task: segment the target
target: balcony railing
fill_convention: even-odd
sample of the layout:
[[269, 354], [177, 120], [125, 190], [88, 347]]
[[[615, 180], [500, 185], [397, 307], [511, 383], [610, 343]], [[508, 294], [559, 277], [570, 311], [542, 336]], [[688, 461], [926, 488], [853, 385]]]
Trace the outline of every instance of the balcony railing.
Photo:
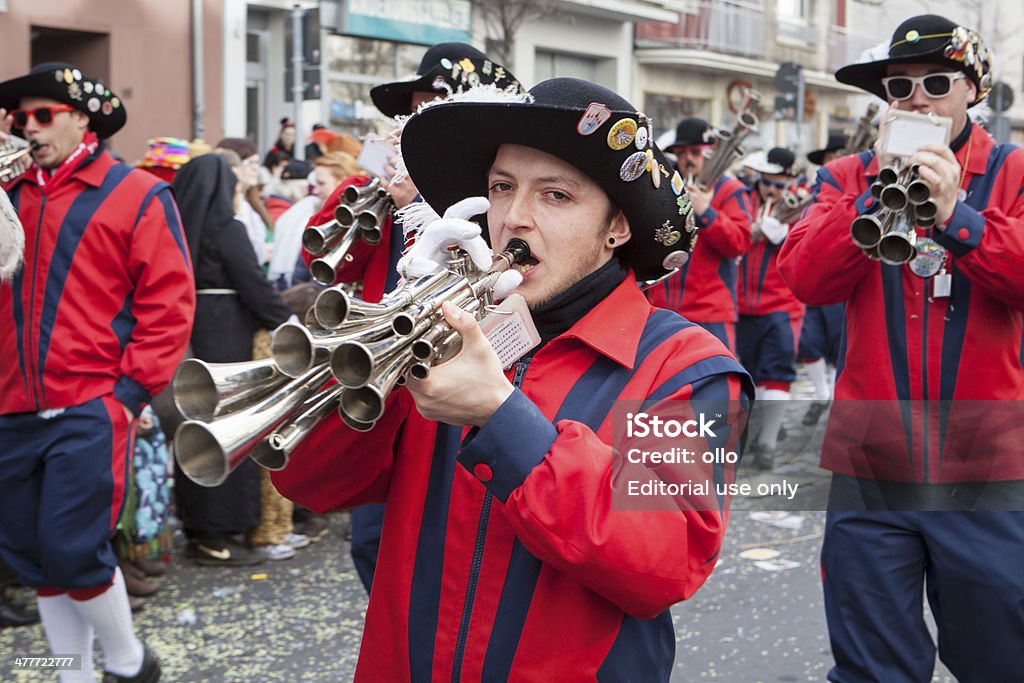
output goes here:
[[761, 4], [736, 0], [693, 0], [685, 4], [685, 9], [680, 12], [680, 20], [677, 24], [651, 22], [637, 24], [636, 35], [638, 44], [653, 47], [677, 47], [712, 51], [750, 57], [763, 57], [765, 53], [763, 28], [764, 20], [764, 10]]
[[857, 62], [865, 51], [876, 46], [887, 38], [883, 35], [874, 36], [864, 33], [852, 31], [846, 27], [838, 26], [832, 26], [830, 31], [829, 50], [829, 70], [832, 72], [845, 65]]

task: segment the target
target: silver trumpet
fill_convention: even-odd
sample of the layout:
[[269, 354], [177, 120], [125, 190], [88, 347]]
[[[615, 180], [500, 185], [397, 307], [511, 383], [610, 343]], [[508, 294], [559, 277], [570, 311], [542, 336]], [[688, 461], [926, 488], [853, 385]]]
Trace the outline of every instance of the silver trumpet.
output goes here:
[[900, 265], [913, 259], [916, 255], [916, 238], [915, 223], [912, 219], [912, 215], [906, 212], [894, 213], [894, 218], [889, 228], [880, 239], [877, 245], [878, 258], [884, 263], [891, 265]]
[[879, 169], [877, 180], [870, 188], [873, 196], [877, 198], [881, 209], [878, 213], [858, 216], [851, 224], [851, 239], [869, 257], [890, 265], [901, 265], [916, 257], [917, 234], [916, 227], [928, 227], [934, 225], [937, 206], [931, 196], [931, 189], [927, 182], [920, 178], [916, 167], [898, 160], [893, 164]]
[[[414, 298], [398, 313], [392, 314], [394, 303], [383, 305], [388, 321], [393, 323], [391, 336], [376, 341], [374, 346], [362, 340], [353, 340], [338, 347], [332, 355], [331, 368], [336, 378], [347, 386], [342, 396], [340, 409], [348, 423], [372, 424], [382, 416], [389, 393], [408, 375], [420, 379], [426, 378], [430, 365], [442, 361], [442, 348], [446, 353], [453, 345], [450, 334], [456, 336], [443, 320], [441, 305], [447, 301], [475, 314], [482, 312], [491, 304], [490, 293], [501, 273], [529, 256], [529, 247], [524, 241], [516, 239], [510, 242], [505, 252], [496, 256], [490, 270], [483, 272], [476, 270], [469, 258], [461, 251], [451, 251], [442, 285], [428, 289], [424, 296]], [[444, 359], [454, 354], [445, 353]]]
[[741, 144], [749, 135], [758, 131], [759, 121], [756, 111], [763, 96], [757, 90], [747, 89], [745, 101], [732, 131], [717, 129], [714, 134], [718, 139], [715, 149], [707, 155], [701, 170], [694, 181], [702, 190], [706, 191], [714, 187], [717, 182], [744, 153]]
[[380, 180], [376, 178], [363, 187], [349, 186], [342, 194], [342, 201], [335, 210], [334, 220], [322, 225], [308, 227], [303, 234], [303, 246], [317, 257], [310, 264], [310, 274], [319, 284], [331, 285], [336, 281], [338, 269], [342, 262], [351, 260], [349, 253], [356, 242], [360, 240], [371, 246], [379, 244], [383, 237], [382, 226], [386, 218], [394, 210], [394, 204], [389, 194], [381, 187]]
[[210, 363], [193, 357], [183, 361], [176, 370], [172, 380], [174, 404], [185, 418], [202, 421], [208, 421], [244, 406], [267, 395], [287, 381], [287, 377], [280, 371], [272, 359], [259, 360], [231, 363]]
[[847, 134], [846, 146], [841, 150], [840, 155], [844, 156], [861, 152], [871, 148], [877, 136], [877, 128], [875, 121], [879, 108], [878, 103], [870, 103], [863, 117], [859, 119], [856, 127], [853, 132]]
[[0, 182], [5, 183], [21, 175], [27, 168], [31, 161], [31, 152], [39, 147], [39, 142], [26, 143], [20, 138], [12, 136], [0, 146]]
[[302, 403], [302, 411], [292, 420], [283, 423], [257, 444], [249, 456], [264, 468], [271, 470], [281, 470], [287, 465], [291, 454], [297, 446], [310, 432], [314, 426], [336, 410], [344, 387], [333, 385], [323, 391], [310, 396]]
[[333, 220], [318, 226], [309, 226], [302, 233], [302, 246], [312, 254], [317, 255], [323, 253], [329, 245], [336, 242], [345, 231], [347, 226], [342, 224], [341, 219], [345, 214], [341, 210], [341, 204], [335, 210]]
[[[276, 329], [272, 342], [272, 360], [217, 365], [193, 359], [181, 365], [172, 384], [175, 402], [188, 418], [175, 433], [175, 453], [183, 472], [202, 486], [218, 486], [248, 456], [267, 468], [285, 468], [295, 448], [317, 423], [336, 411], [351, 429], [367, 431], [374, 427], [391, 392], [409, 377], [426, 378], [431, 366], [456, 354], [462, 340], [444, 321], [439, 307], [446, 300], [479, 317], [491, 303], [491, 293], [500, 273], [529, 256], [529, 246], [521, 240], [513, 240], [485, 272], [476, 268], [465, 252], [453, 248], [443, 270], [408, 283], [391, 293], [378, 305], [356, 300], [339, 288], [334, 288], [336, 325], [329, 329], [317, 329], [320, 321], [309, 317], [306, 325], [287, 323]], [[412, 323], [408, 329], [397, 323], [407, 313]], [[333, 382], [332, 373], [343, 381]]]
[[177, 428], [174, 439], [176, 459], [180, 468], [190, 479], [203, 486], [217, 486], [223, 483], [231, 472], [247, 458], [252, 450], [279, 425], [290, 418], [297, 417], [296, 410], [300, 411], [311, 394], [319, 392], [330, 378], [326, 368], [317, 367], [300, 377], [293, 379], [251, 405], [225, 414], [209, 422], [188, 419]]
[[799, 188], [794, 191], [787, 190], [782, 194], [781, 201], [775, 205], [772, 215], [782, 223], [787, 224], [792, 223], [799, 219], [805, 209], [811, 202], [812, 198], [812, 194], [804, 188]]
[[271, 343], [271, 354], [276, 367], [284, 374], [290, 377], [298, 377], [315, 367], [328, 362], [334, 349], [344, 342], [353, 339], [377, 340], [392, 333], [393, 329], [390, 319], [380, 318], [353, 325], [341, 330], [313, 330], [296, 323], [284, 323], [275, 330]]

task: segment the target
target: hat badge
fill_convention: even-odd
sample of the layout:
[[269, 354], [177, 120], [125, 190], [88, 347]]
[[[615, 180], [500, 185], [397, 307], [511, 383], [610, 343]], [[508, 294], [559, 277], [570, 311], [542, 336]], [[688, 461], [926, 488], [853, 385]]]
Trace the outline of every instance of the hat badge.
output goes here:
[[661, 225], [654, 230], [654, 240], [665, 246], [671, 246], [677, 243], [681, 237], [681, 233], [673, 228], [671, 221], [667, 220]]
[[921, 38], [920, 33], [916, 30], [912, 29], [905, 34], [905, 40], [910, 43], [915, 43], [919, 42]]

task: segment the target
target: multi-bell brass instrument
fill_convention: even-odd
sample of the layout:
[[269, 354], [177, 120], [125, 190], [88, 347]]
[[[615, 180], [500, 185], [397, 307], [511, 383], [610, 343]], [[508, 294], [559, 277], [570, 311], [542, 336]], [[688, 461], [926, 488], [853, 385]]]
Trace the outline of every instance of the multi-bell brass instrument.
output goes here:
[[0, 182], [6, 183], [22, 174], [29, 165], [31, 152], [39, 146], [38, 142], [26, 143], [19, 138], [11, 137], [7, 141], [0, 145]]
[[381, 185], [379, 177], [364, 186], [349, 186], [343, 191], [341, 201], [335, 210], [333, 220], [321, 225], [307, 227], [302, 236], [303, 247], [318, 258], [310, 262], [310, 272], [314, 280], [321, 284], [330, 285], [335, 283], [338, 268], [342, 262], [349, 259], [349, 253], [355, 243], [361, 240], [370, 245], [378, 245], [382, 238], [382, 225], [395, 206], [389, 194]]
[[773, 208], [771, 215], [781, 223], [786, 224], [792, 223], [799, 219], [805, 209], [810, 203], [812, 199], [812, 194], [805, 188], [801, 187], [794, 190], [787, 190], [782, 194], [781, 199]]
[[[188, 359], [179, 368], [171, 385], [175, 401], [187, 419], [175, 433], [175, 453], [182, 472], [201, 485], [217, 486], [248, 456], [271, 470], [284, 467], [296, 446], [320, 420], [335, 412], [353, 430], [372, 430], [391, 391], [408, 377], [426, 378], [431, 367], [457, 354], [462, 341], [442, 317], [441, 306], [447, 301], [480, 318], [489, 310], [499, 275], [530, 256], [527, 243], [514, 238], [486, 271], [479, 270], [464, 251], [453, 247], [439, 272], [405, 282], [376, 305], [355, 299], [339, 287], [325, 289], [313, 310], [312, 326], [285, 323], [274, 332], [271, 360], [242, 363], [218, 364]], [[319, 320], [319, 310], [327, 320]]]
[[919, 177], [917, 168], [898, 160], [894, 163], [880, 168], [877, 178], [870, 189], [880, 208], [879, 213], [859, 215], [851, 224], [851, 239], [870, 258], [878, 260], [890, 265], [900, 265], [915, 259], [917, 239], [916, 227], [930, 227], [934, 224], [938, 206], [931, 197], [931, 187]]
[[720, 129], [714, 131], [717, 142], [713, 151], [705, 153], [705, 158], [701, 171], [691, 181], [704, 191], [713, 188], [719, 180], [744, 153], [741, 144], [751, 133], [757, 132], [759, 124], [757, 109], [762, 98], [761, 92], [747, 88], [745, 101], [738, 115], [736, 123], [731, 131]]
[[870, 149], [878, 135], [878, 131], [875, 121], [879, 109], [878, 104], [873, 102], [869, 104], [865, 114], [858, 120], [856, 128], [848, 134], [846, 144], [839, 154], [843, 156], [854, 154]]

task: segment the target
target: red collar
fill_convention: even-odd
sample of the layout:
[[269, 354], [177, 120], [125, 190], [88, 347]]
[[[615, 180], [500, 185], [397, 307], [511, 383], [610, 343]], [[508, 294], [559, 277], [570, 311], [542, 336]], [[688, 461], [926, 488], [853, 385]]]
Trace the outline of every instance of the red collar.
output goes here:
[[638, 287], [634, 274], [630, 272], [618, 287], [559, 338], [574, 338], [625, 367], [631, 369], [635, 366], [637, 348], [652, 307]]

